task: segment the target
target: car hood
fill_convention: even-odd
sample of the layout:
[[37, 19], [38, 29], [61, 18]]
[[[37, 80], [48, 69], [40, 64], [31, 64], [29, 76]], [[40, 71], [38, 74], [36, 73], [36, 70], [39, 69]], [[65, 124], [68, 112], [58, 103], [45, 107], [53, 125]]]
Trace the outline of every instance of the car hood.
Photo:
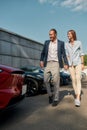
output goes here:
[[24, 73], [24, 71], [20, 69], [9, 66], [5, 65], [1, 65], [0, 63], [0, 69], [4, 70], [10, 73]]

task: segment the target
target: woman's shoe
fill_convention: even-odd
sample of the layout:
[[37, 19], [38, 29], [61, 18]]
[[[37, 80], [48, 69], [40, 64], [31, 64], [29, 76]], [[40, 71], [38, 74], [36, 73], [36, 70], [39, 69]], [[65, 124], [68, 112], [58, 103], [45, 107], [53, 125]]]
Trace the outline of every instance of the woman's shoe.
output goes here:
[[75, 105], [76, 107], [80, 107], [80, 103], [81, 105], [80, 101], [81, 100], [75, 99]]

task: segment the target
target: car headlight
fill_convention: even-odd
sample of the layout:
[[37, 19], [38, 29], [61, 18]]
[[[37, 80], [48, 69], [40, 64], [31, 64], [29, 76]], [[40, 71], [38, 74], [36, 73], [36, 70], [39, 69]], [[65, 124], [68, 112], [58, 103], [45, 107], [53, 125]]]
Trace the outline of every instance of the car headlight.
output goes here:
[[38, 74], [37, 77], [42, 78], [43, 78], [43, 76]]

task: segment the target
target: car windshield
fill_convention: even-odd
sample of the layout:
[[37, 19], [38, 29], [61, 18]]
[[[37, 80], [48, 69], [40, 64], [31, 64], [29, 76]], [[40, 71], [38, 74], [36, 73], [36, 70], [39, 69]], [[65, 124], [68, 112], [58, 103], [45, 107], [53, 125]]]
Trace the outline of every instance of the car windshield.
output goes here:
[[29, 66], [27, 67], [22, 67], [21, 69], [25, 71], [37, 73], [43, 73], [44, 70], [39, 67], [33, 66]]

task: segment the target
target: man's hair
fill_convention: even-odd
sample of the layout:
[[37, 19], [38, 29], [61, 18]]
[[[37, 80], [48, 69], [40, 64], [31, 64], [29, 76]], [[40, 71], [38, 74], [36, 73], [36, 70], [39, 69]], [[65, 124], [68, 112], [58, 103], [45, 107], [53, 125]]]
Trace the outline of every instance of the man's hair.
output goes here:
[[54, 32], [57, 36], [57, 33], [56, 29], [53, 28], [49, 31], [54, 31]]

